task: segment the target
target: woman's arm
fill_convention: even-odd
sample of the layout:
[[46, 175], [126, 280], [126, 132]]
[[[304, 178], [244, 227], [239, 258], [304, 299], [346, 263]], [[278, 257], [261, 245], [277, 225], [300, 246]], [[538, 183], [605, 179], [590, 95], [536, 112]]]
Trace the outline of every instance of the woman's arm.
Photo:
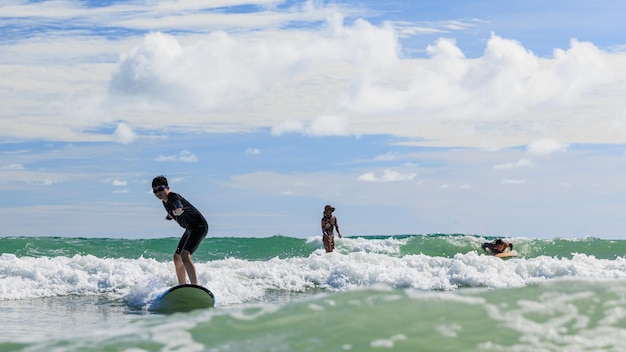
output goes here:
[[334, 217], [334, 221], [335, 227], [337, 231], [339, 239], [340, 238], [342, 238], [338, 224], [338, 222], [336, 218], [337, 217]]

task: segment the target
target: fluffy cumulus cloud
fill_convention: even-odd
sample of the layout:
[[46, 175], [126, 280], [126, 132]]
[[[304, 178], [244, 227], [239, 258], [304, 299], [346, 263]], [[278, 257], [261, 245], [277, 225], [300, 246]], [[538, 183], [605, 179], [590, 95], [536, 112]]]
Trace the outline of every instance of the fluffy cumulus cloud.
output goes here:
[[214, 32], [201, 41], [188, 46], [182, 46], [176, 37], [160, 33], [149, 33], [141, 45], [127, 52], [122, 54], [118, 68], [111, 81], [110, 92], [116, 97], [123, 100], [130, 97], [139, 102], [161, 106], [185, 106], [192, 109], [216, 109], [229, 106], [244, 96], [249, 97], [251, 93], [259, 89], [263, 73], [270, 75], [274, 67], [283, 67], [283, 65], [271, 66], [272, 60], [279, 60], [279, 56], [269, 57], [263, 54], [266, 50], [263, 43], [254, 43], [243, 38], [235, 38], [224, 32]]
[[124, 122], [120, 122], [117, 127], [113, 134], [114, 140], [120, 143], [126, 144], [130, 143], [136, 139], [137, 135], [130, 126]]
[[343, 16], [336, 14], [330, 17], [323, 29], [311, 32], [301, 31], [290, 34], [279, 34], [239, 35], [216, 31], [193, 43], [184, 45], [174, 36], [158, 32], [148, 34], [140, 45], [123, 53], [110, 82], [109, 92], [119, 101], [132, 101], [135, 105], [148, 103], [158, 106], [184, 106], [189, 109], [216, 110], [232, 108], [235, 104], [254, 97], [281, 80], [290, 80], [299, 75], [316, 74], [329, 74], [328, 69], [343, 65], [354, 70], [358, 80], [365, 79], [382, 68], [389, 67], [397, 62], [399, 45], [393, 28], [376, 27], [363, 20], [358, 20], [351, 26], [343, 26]]
[[600, 50], [591, 44], [572, 40], [568, 50], [556, 50], [553, 59], [539, 58], [516, 41], [503, 38], [494, 34], [488, 42], [483, 56], [475, 59], [467, 59], [452, 39], [440, 39], [434, 44], [428, 47], [429, 59], [411, 60], [405, 63], [409, 67], [397, 73], [395, 83], [388, 77], [381, 75], [376, 79], [364, 81], [352, 95], [349, 104], [351, 110], [366, 113], [376, 112], [411, 111], [426, 118], [477, 118], [515, 113], [543, 105], [557, 105], [569, 103], [598, 86], [612, 81], [614, 77], [612, 70]]
[[[551, 55], [540, 57], [517, 41], [492, 33], [482, 53], [468, 58], [454, 36], [470, 28], [461, 23], [455, 28], [434, 24], [418, 33], [442, 33], [442, 37], [420, 47], [408, 47], [413, 42], [404, 40], [416, 24], [385, 22], [381, 26], [355, 17], [352, 9], [313, 1], [294, 5], [284, 12], [272, 6], [269, 12], [239, 14], [211, 12], [205, 2], [185, 2], [113, 6], [94, 18], [93, 10], [72, 8], [67, 11], [95, 28], [117, 26], [145, 34], [116, 40], [95, 36], [83, 38], [52, 37], [53, 45], [71, 50], [72, 60], [60, 62], [49, 46], [38, 46], [31, 42], [20, 42], [0, 56], [0, 62], [29, 60], [30, 66], [0, 66], [5, 83], [0, 82], [0, 90], [8, 94], [0, 102], [4, 136], [71, 141], [111, 141], [128, 144], [139, 138], [134, 131], [174, 127], [179, 131], [227, 133], [271, 128], [272, 134], [296, 133], [312, 136], [384, 134], [413, 138], [425, 145], [450, 146], [520, 146], [547, 135], [565, 143], [621, 143], [624, 128], [623, 83], [626, 79], [626, 54], [601, 50], [592, 43], [573, 39], [566, 48], [555, 48]], [[112, 137], [89, 132], [110, 125], [113, 119], [122, 120]], [[23, 7], [24, 12], [35, 8], [44, 17], [43, 5]], [[39, 125], [33, 124], [31, 118], [41, 113], [51, 118], [38, 119]], [[116, 11], [125, 11], [122, 21], [118, 19]], [[290, 25], [295, 21], [306, 25], [296, 27]], [[180, 14], [190, 10], [190, 17]], [[418, 51], [423, 57], [411, 56]]]
[[[428, 58], [404, 58], [396, 30], [388, 25], [377, 27], [362, 19], [346, 25], [340, 13], [330, 17], [321, 29], [283, 33], [266, 32], [246, 35], [216, 31], [194, 41], [182, 43], [176, 36], [156, 32], [147, 35], [141, 44], [123, 53], [110, 82], [109, 91], [116, 102], [142, 108], [213, 112], [210, 118], [244, 126], [269, 126], [273, 134], [296, 133], [315, 136], [383, 133], [436, 140], [454, 138], [456, 134], [464, 134], [456, 142], [463, 145], [485, 143], [485, 136], [495, 129], [503, 136], [498, 143], [525, 143], [531, 136], [510, 129], [512, 125], [557, 126], [552, 120], [563, 118], [554, 112], [572, 105], [596, 88], [617, 82], [615, 71], [604, 53], [591, 43], [571, 40], [569, 49], [556, 49], [551, 58], [540, 58], [518, 42], [492, 34], [481, 57], [467, 58], [453, 39], [439, 39], [427, 48]], [[458, 123], [458, 132], [449, 130], [449, 123]], [[202, 120], [189, 119], [193, 125], [204, 124]], [[574, 132], [573, 139], [581, 138], [581, 133]], [[566, 133], [558, 127], [554, 135]], [[515, 135], [516, 139], [507, 139], [505, 135]]]

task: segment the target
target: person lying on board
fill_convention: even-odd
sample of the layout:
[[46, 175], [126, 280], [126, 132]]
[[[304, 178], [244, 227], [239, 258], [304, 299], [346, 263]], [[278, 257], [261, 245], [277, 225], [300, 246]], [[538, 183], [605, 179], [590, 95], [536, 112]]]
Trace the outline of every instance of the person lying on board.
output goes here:
[[485, 252], [489, 252], [491, 254], [499, 254], [504, 252], [508, 249], [507, 248], [511, 251], [513, 250], [513, 244], [509, 242], [504, 241], [500, 238], [496, 238], [493, 242], [486, 242], [481, 245], [481, 247]]

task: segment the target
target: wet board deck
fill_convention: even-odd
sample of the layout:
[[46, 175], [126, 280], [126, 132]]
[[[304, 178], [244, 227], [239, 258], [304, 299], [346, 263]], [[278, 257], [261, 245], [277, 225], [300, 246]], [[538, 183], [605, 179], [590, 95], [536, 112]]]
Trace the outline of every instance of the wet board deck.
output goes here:
[[214, 307], [215, 303], [215, 299], [213, 293], [206, 288], [198, 285], [185, 284], [172, 287], [161, 294], [150, 304], [149, 310], [160, 313], [164, 313], [187, 312], [198, 309], [204, 309]]
[[504, 259], [507, 259], [512, 258], [517, 256], [518, 255], [514, 252], [502, 252], [504, 253], [495, 254], [494, 256]]

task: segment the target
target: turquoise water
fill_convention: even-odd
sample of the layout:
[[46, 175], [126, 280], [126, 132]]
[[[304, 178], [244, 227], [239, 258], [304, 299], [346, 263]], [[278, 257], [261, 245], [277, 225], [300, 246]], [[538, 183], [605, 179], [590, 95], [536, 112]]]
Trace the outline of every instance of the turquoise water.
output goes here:
[[215, 308], [171, 315], [152, 314], [147, 310], [153, 298], [176, 281], [170, 257], [177, 238], [138, 240], [59, 238], [0, 238], [0, 332], [0, 351], [389, 351], [619, 351], [626, 332], [626, 241], [594, 239], [545, 239], [511, 238], [519, 257], [503, 260], [482, 254], [479, 243], [492, 239], [469, 235], [403, 235], [340, 239], [336, 253], [325, 254], [319, 238], [301, 239], [277, 236], [270, 238], [206, 238], [194, 256], [201, 284], [211, 289], [218, 300]]
[[[1, 237], [2, 253], [11, 253], [17, 256], [47, 257], [83, 255], [90, 254], [100, 258], [123, 258], [134, 259], [139, 257], [152, 258], [160, 261], [171, 259], [173, 249], [180, 238], [144, 239], [135, 240], [99, 238], [95, 239], [52, 237]], [[480, 244], [494, 238], [468, 235], [452, 235], [435, 234], [425, 235], [370, 236], [357, 238], [348, 238], [349, 242], [339, 247], [339, 251], [346, 253], [353, 251], [382, 252], [396, 256], [416, 254], [423, 254], [431, 256], [453, 257], [458, 253], [466, 253], [480, 248]], [[206, 261], [234, 258], [249, 260], [265, 260], [273, 258], [307, 257], [319, 249], [319, 243], [316, 238], [306, 239], [277, 236], [266, 238], [206, 238], [202, 245], [203, 249], [194, 255], [195, 260]], [[571, 258], [574, 253], [581, 253], [594, 256], [599, 259], [613, 259], [626, 255], [626, 240], [605, 240], [596, 238], [570, 239], [565, 238], [543, 239], [515, 238], [515, 252], [525, 257], [545, 256]], [[366, 239], [359, 244], [354, 243], [356, 239]], [[396, 254], [389, 252], [399, 250]]]

